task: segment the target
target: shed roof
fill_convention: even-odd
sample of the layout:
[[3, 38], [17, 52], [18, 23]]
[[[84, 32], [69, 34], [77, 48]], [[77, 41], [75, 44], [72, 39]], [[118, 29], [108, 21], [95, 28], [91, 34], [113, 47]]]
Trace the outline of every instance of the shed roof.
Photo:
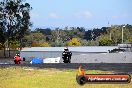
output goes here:
[[[85, 46], [83, 47], [69, 47], [67, 48], [71, 51], [78, 52], [108, 52], [108, 50], [111, 50], [119, 47], [115, 46]], [[30, 52], [41, 51], [39, 52], [46, 51], [64, 51], [64, 48], [66, 47], [32, 47], [30, 48], [24, 48], [20, 51], [23, 52], [29, 52], [32, 51]]]

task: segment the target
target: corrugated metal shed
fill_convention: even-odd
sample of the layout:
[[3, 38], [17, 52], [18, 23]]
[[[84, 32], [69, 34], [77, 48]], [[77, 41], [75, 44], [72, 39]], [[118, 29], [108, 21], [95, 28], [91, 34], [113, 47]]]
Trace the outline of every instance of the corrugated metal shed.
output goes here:
[[[34, 57], [45, 58], [53, 58], [62, 57], [62, 52], [63, 52], [65, 47], [32, 47], [30, 48], [25, 48], [20, 51], [20, 54], [23, 59], [23, 56], [26, 60], [30, 60]], [[72, 52], [72, 56], [84, 54], [93, 53], [107, 53], [109, 49], [110, 50], [111, 50], [115, 48], [119, 48], [116, 46], [89, 46], [85, 47], [68, 47], [71, 52]]]
[[[85, 47], [68, 47], [71, 52], [72, 52], [72, 56], [71, 63], [131, 63], [132, 61], [132, 54], [131, 52], [121, 53], [108, 53], [107, 54], [108, 50], [112, 50], [113, 49], [118, 48], [118, 46], [89, 46]], [[65, 47], [32, 47], [30, 48], [25, 48], [20, 51], [20, 54], [22, 58], [25, 57], [27, 61], [29, 61], [34, 57], [38, 57], [43, 59], [48, 58], [55, 58], [59, 57], [61, 58], [60, 62], [62, 63], [63, 61], [61, 57], [62, 57], [62, 52], [63, 52]]]
[[132, 63], [132, 52], [122, 52], [118, 53], [102, 53], [88, 54], [78, 55], [72, 56], [71, 63]]
[[[68, 47], [69, 50], [75, 52], [84, 52], [95, 53], [108, 52], [108, 50], [111, 50], [115, 48], [119, 48], [116, 46], [87, 46], [83, 47]], [[64, 48], [66, 47], [33, 47], [29, 48], [25, 48], [20, 51], [23, 52], [30, 52], [28, 51], [33, 52], [40, 51], [38, 52], [45, 51], [64, 51]]]

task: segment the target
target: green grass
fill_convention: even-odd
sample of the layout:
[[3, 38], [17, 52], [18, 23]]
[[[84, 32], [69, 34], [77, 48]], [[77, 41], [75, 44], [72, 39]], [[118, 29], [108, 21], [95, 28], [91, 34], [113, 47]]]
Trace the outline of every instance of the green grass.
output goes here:
[[[0, 68], [0, 88], [81, 88], [79, 87], [84, 88], [131, 88], [132, 86], [132, 82], [128, 84], [86, 84], [82, 86], [81, 86], [77, 84], [75, 79], [77, 71], [78, 70], [66, 70], [50, 69], [37, 69], [22, 67], [24, 68], [16, 67], [12, 67], [10, 68]], [[87, 71], [87, 73], [96, 74], [105, 74], [110, 73], [112, 72], [101, 71], [93, 70], [89, 70], [91, 71]]]

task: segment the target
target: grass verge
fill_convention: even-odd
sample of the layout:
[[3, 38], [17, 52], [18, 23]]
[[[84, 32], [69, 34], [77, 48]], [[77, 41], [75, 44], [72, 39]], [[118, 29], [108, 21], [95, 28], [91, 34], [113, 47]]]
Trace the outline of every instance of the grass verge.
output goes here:
[[[78, 85], [76, 82], [76, 76], [77, 70], [71, 70], [73, 69], [67, 70], [50, 69], [39, 69], [23, 67], [24, 68], [16, 67], [11, 67], [9, 68], [0, 68], [0, 88], [131, 88], [132, 86], [132, 82], [128, 84], [86, 84], [82, 86]], [[95, 70], [90, 70], [86, 72], [90, 74], [108, 74], [112, 72], [101, 71]]]

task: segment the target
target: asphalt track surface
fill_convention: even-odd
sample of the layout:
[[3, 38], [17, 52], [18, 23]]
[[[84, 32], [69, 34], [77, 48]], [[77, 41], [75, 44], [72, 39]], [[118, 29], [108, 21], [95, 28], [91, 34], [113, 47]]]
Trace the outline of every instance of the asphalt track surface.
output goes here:
[[5, 68], [14, 66], [19, 67], [31, 67], [41, 69], [48, 68], [63, 69], [78, 69], [79, 66], [83, 66], [86, 70], [97, 70], [108, 71], [112, 71], [118, 73], [132, 73], [132, 63], [51, 63], [35, 64], [31, 64], [28, 62], [22, 61], [22, 64], [17, 65], [15, 64], [14, 63], [13, 59], [0, 59], [0, 68]]
[[30, 64], [25, 63], [17, 65], [15, 64], [0, 64], [0, 68], [5, 68], [12, 67], [16, 66], [14, 67], [30, 67], [39, 69], [50, 68], [61, 69], [59, 70], [64, 69], [78, 69], [79, 66], [83, 66], [83, 68], [85, 68], [87, 70], [98, 70], [107, 71], [111, 71], [117, 73], [132, 73], [132, 63], [60, 63], [50, 64], [52, 63], [46, 64], [48, 63], [40, 64]]

